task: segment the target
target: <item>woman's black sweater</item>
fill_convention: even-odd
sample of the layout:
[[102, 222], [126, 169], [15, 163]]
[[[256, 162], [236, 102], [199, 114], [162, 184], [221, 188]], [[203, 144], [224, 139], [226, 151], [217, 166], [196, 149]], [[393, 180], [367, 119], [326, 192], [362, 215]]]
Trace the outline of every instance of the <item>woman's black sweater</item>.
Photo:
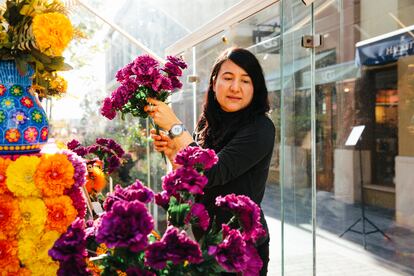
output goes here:
[[[205, 194], [201, 197], [200, 202], [206, 206], [211, 218], [215, 217], [219, 227], [222, 223], [226, 223], [231, 219], [232, 214], [222, 209], [215, 206], [215, 200], [218, 195], [222, 196], [233, 193], [237, 195], [245, 195], [251, 198], [260, 207], [264, 194], [274, 145], [275, 135], [275, 127], [271, 120], [265, 115], [260, 115], [250, 122], [240, 127], [229, 141], [217, 154], [219, 159], [218, 163], [205, 173], [209, 181], [204, 190]], [[261, 212], [263, 227], [268, 231], [266, 222], [264, 218], [263, 212]]]

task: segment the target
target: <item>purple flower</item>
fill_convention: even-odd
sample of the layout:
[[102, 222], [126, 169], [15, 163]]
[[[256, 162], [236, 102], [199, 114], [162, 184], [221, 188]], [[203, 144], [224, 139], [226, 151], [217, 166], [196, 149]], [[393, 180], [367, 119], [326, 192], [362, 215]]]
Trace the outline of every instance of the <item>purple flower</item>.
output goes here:
[[173, 76], [174, 77], [170, 77], [171, 87], [173, 88], [170, 90], [180, 89], [182, 88], [182, 84], [179, 80], [178, 78]]
[[104, 209], [109, 212], [115, 202], [121, 200], [128, 201], [132, 201], [137, 200], [143, 203], [147, 203], [151, 202], [154, 196], [153, 192], [150, 188], [146, 187], [137, 179], [133, 184], [123, 189], [120, 185], [116, 185], [114, 192], [108, 196], [104, 203]]
[[260, 271], [262, 267], [263, 263], [257, 251], [257, 250], [253, 244], [247, 241], [246, 246], [246, 255], [248, 259], [246, 269], [242, 272], [243, 276], [255, 276], [260, 274]]
[[103, 102], [102, 106], [100, 110], [101, 115], [102, 115], [110, 120], [114, 119], [116, 115], [116, 112], [114, 108], [113, 107], [111, 99], [112, 98], [106, 97]]
[[167, 90], [169, 91], [173, 89], [171, 82], [172, 81], [168, 78], [164, 76], [162, 76], [161, 79], [161, 83], [159, 89], [160, 90]]
[[134, 74], [138, 76], [143, 75], [150, 75], [156, 70], [159, 65], [159, 63], [154, 59], [148, 55], [143, 55], [138, 57], [133, 61], [133, 65], [131, 66], [131, 70]]
[[118, 82], [122, 82], [128, 79], [133, 73], [131, 70], [133, 63], [129, 63], [129, 64], [119, 70], [118, 71], [116, 74], [116, 78]]
[[81, 146], [77, 148], [72, 150], [75, 153], [79, 156], [83, 157], [84, 156], [88, 154], [88, 151], [86, 147]]
[[158, 269], [163, 269], [166, 265], [166, 261], [171, 261], [175, 264], [178, 264], [187, 261], [190, 263], [199, 263], [203, 260], [201, 251], [198, 243], [190, 239], [184, 231], [179, 232], [179, 230], [173, 226], [169, 226], [163, 236], [161, 240], [149, 245], [145, 254], [145, 263], [151, 267]]
[[100, 145], [104, 146], [108, 145], [109, 139], [105, 138], [96, 138], [95, 142]]
[[114, 203], [110, 211], [106, 212], [101, 218], [101, 222], [97, 230], [96, 241], [105, 243], [109, 248], [120, 247], [128, 247], [133, 252], [137, 252], [144, 249], [148, 243], [148, 234], [154, 229], [154, 223], [153, 219], [146, 208], [145, 205], [137, 200], [129, 202], [127, 201], [118, 201]]
[[223, 235], [223, 241], [216, 246], [210, 246], [208, 249], [208, 254], [214, 256], [216, 260], [226, 271], [231, 272], [238, 272], [242, 271], [246, 269], [247, 265], [246, 263], [248, 259], [246, 253], [246, 244], [241, 234], [238, 230], [234, 229], [230, 229], [228, 225], [224, 224], [222, 225]]
[[86, 146], [86, 150], [88, 154], [92, 154], [95, 153], [101, 149], [102, 148], [98, 145], [92, 145], [87, 147]]
[[109, 174], [116, 170], [121, 164], [120, 160], [117, 156], [113, 155], [109, 158], [108, 163], [108, 168], [107, 170]]
[[170, 76], [180, 76], [182, 75], [182, 71], [181, 71], [180, 67], [179, 67], [175, 64], [171, 62], [167, 62], [162, 70], [168, 74]]
[[194, 146], [189, 146], [179, 152], [176, 157], [174, 162], [181, 165], [188, 167], [201, 166], [204, 170], [209, 169], [213, 166], [218, 162], [218, 158], [214, 151], [210, 149], [203, 149], [197, 146], [193, 147]]
[[126, 272], [127, 276], [155, 276], [157, 275], [153, 272], [147, 270], [143, 270], [139, 268], [135, 267], [131, 267], [126, 270]]
[[83, 257], [77, 256], [69, 259], [60, 263], [59, 270], [58, 268], [57, 275], [59, 276], [76, 275], [83, 276], [87, 276], [91, 275], [88, 269], [85, 261]]
[[132, 95], [131, 94], [130, 92], [125, 86], [121, 85], [112, 92], [111, 96], [111, 100], [112, 108], [116, 110], [120, 110], [128, 101]]
[[112, 139], [107, 139], [107, 144], [108, 148], [109, 148], [115, 152], [117, 156], [121, 158], [125, 153], [121, 146]]
[[67, 261], [74, 257], [78, 257], [82, 258], [87, 256], [85, 235], [84, 226], [84, 220], [78, 217], [68, 228], [66, 233], [62, 234], [59, 239], [55, 242], [54, 246], [49, 251], [49, 255], [56, 261]]
[[133, 96], [134, 92], [138, 89], [139, 85], [139, 84], [136, 78], [135, 77], [133, 78], [129, 78], [122, 82], [122, 84], [126, 89], [128, 99], [129, 99]]
[[162, 178], [162, 188], [170, 195], [175, 195], [179, 191], [187, 191], [192, 194], [203, 194], [203, 190], [206, 185], [208, 181], [207, 177], [200, 174], [194, 169], [189, 167], [183, 167], [171, 172]]
[[67, 143], [67, 146], [69, 150], [72, 150], [80, 146], [81, 145], [79, 141], [75, 139], [71, 140], [71, 141]]
[[260, 209], [256, 203], [252, 201], [249, 197], [242, 195], [229, 194], [223, 197], [219, 195], [216, 199], [216, 206], [222, 207], [229, 210], [238, 217], [240, 223], [243, 229], [243, 235], [246, 240], [250, 240], [254, 242], [259, 238], [266, 234], [261, 224]]
[[167, 210], [169, 205], [170, 197], [167, 192], [168, 191], [162, 191], [162, 192], [155, 194], [155, 203], [160, 206]]
[[[60, 152], [64, 154], [65, 154], [70, 162], [71, 162], [74, 168], [74, 178], [75, 182], [73, 187], [78, 188], [84, 185], [86, 181], [86, 172], [87, 172], [85, 160], [72, 151], [64, 150]], [[71, 141], [77, 141], [79, 146], [80, 145], [78, 141], [74, 140]]]
[[26, 123], [29, 119], [28, 117], [24, 112], [19, 110], [19, 111], [14, 112], [12, 115], [12, 119], [16, 124], [21, 125]]
[[65, 190], [65, 195], [67, 195], [72, 199], [73, 203], [74, 206], [77, 211], [77, 217], [82, 218], [84, 218], [86, 214], [86, 202], [83, 194], [80, 188], [73, 187], [69, 190]]
[[202, 204], [196, 203], [191, 206], [191, 208], [190, 213], [186, 216], [185, 222], [186, 224], [190, 222], [190, 220], [195, 220], [194, 224], [199, 225], [202, 230], [206, 231], [208, 228], [210, 222], [210, 218], [208, 213], [204, 205]]
[[181, 68], [182, 69], [188, 68], [187, 67], [187, 65], [181, 58], [172, 56], [167, 56], [167, 60], [174, 64], [175, 65]]

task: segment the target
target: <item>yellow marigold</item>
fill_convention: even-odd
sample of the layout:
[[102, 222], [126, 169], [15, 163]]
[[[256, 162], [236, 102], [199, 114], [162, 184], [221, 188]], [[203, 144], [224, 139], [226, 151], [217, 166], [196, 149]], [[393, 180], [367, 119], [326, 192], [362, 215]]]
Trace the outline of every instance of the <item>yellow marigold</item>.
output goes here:
[[37, 169], [35, 176], [35, 183], [38, 188], [41, 189], [42, 193], [47, 196], [56, 196], [63, 195], [65, 188], [71, 188], [74, 183], [73, 174], [74, 176], [74, 168], [71, 162], [67, 159], [66, 155], [62, 154], [46, 154], [41, 157], [41, 161]]
[[20, 217], [19, 206], [18, 202], [15, 198], [10, 195], [2, 194], [4, 195], [0, 195], [0, 239], [14, 238], [17, 234], [20, 221]]
[[36, 238], [36, 240], [43, 230], [47, 217], [47, 210], [43, 200], [38, 198], [30, 197], [28, 198], [24, 198], [20, 200], [19, 205], [21, 215], [21, 219], [20, 232], [19, 234], [20, 238]]
[[0, 194], [3, 194], [9, 191], [6, 185], [6, 172], [7, 168], [11, 162], [11, 160], [7, 158], [4, 158], [0, 157]]
[[[15, 240], [0, 240], [0, 269], [1, 275], [9, 275], [9, 273], [13, 273], [18, 272], [20, 268], [19, 264], [19, 260], [17, 256], [17, 241]], [[2, 273], [5, 272], [5, 274]]]
[[50, 88], [55, 90], [59, 92], [60, 93], [65, 93], [67, 89], [67, 82], [64, 78], [60, 76], [57, 76], [51, 80], [49, 84], [50, 84]]
[[36, 244], [34, 240], [35, 239], [19, 239], [18, 244], [18, 256], [20, 260], [25, 266], [29, 263], [33, 262], [32, 258], [36, 258]]
[[45, 233], [44, 233], [37, 244], [36, 249], [37, 247], [37, 257], [38, 259], [42, 259], [44, 260], [49, 258], [48, 252], [53, 246], [56, 240], [60, 237], [60, 233], [56, 231], [49, 231]]
[[40, 196], [40, 192], [36, 186], [34, 182], [34, 175], [36, 171], [38, 165], [40, 161], [40, 158], [33, 156], [21, 156], [15, 161], [11, 163], [8, 167], [6, 171], [6, 184], [9, 190], [16, 196], [21, 196], [25, 197], [30, 196]]
[[66, 232], [67, 228], [73, 221], [77, 215], [77, 211], [73, 206], [71, 198], [67, 196], [58, 196], [60, 197], [45, 198], [45, 202], [47, 209], [48, 214], [46, 224], [46, 230], [54, 230], [60, 233]]
[[58, 262], [54, 262], [50, 257], [47, 261], [41, 261], [29, 264], [28, 267], [32, 274], [30, 275], [35, 276], [56, 276], [59, 268], [59, 264]]
[[40, 51], [50, 56], [61, 56], [64, 50], [73, 37], [73, 27], [68, 17], [63, 14], [55, 12], [48, 13], [40, 14], [36, 15], [33, 19], [32, 27], [32, 31], [36, 41], [36, 44]]
[[50, 258], [48, 254], [49, 249], [53, 247], [55, 241], [60, 237], [60, 233], [53, 231], [49, 231], [45, 233], [40, 237], [36, 237], [36, 239], [24, 238], [19, 240], [19, 244], [18, 246], [19, 252], [19, 259], [26, 265], [30, 265], [37, 262], [49, 262]]

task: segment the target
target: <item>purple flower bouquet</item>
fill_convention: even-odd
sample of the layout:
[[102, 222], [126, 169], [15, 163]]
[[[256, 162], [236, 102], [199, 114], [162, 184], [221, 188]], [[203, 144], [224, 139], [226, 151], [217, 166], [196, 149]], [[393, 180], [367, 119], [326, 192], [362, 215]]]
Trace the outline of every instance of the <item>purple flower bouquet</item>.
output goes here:
[[[202, 195], [207, 182], [204, 172], [214, 166], [218, 160], [214, 152], [196, 147], [188, 147], [177, 155], [175, 162], [183, 166], [163, 177], [162, 192], [155, 194], [138, 180], [127, 188], [116, 186], [114, 192], [108, 195], [104, 205], [104, 214], [94, 221], [88, 221], [86, 229], [79, 225], [79, 221], [75, 221], [66, 234], [61, 237], [49, 253], [54, 259], [60, 261], [59, 275], [68, 275], [76, 271], [77, 275], [221, 275], [221, 272], [232, 272], [247, 276], [258, 275], [263, 264], [255, 248], [256, 241], [264, 236], [265, 232], [260, 222], [260, 209], [251, 199], [245, 196], [232, 194], [217, 197], [216, 206], [227, 210], [235, 216], [226, 224], [216, 225], [203, 204], [197, 203], [196, 197]], [[155, 203], [167, 210], [168, 226], [162, 237], [154, 230], [154, 221], [145, 204], [151, 203], [155, 197]], [[196, 241], [187, 234], [191, 226], [201, 229], [204, 235]], [[84, 256], [87, 251], [87, 266], [81, 261]]]
[[182, 69], [188, 68], [186, 63], [178, 57], [168, 56], [167, 61], [163, 67], [154, 59], [148, 55], [137, 56], [135, 60], [119, 70], [116, 75], [116, 79], [121, 85], [112, 92], [111, 96], [104, 99], [101, 109], [101, 114], [111, 120], [115, 118], [117, 110], [122, 113], [122, 118], [124, 118], [125, 114], [129, 113], [136, 117], [146, 118], [149, 115], [144, 110], [144, 106], [148, 105], [147, 100], [148, 96], [164, 102], [173, 91], [182, 87], [182, 83], [178, 79], [182, 74]]

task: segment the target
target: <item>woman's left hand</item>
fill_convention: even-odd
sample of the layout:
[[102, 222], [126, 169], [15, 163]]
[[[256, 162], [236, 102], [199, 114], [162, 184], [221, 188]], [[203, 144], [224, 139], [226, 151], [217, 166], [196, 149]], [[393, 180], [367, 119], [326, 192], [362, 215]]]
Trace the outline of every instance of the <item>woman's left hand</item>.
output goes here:
[[153, 119], [155, 124], [167, 131], [169, 131], [174, 124], [178, 124], [182, 122], [177, 118], [177, 117], [173, 111], [168, 105], [161, 101], [156, 100], [152, 98], [148, 98], [147, 100], [149, 104], [149, 105], [145, 106], [144, 109]]

